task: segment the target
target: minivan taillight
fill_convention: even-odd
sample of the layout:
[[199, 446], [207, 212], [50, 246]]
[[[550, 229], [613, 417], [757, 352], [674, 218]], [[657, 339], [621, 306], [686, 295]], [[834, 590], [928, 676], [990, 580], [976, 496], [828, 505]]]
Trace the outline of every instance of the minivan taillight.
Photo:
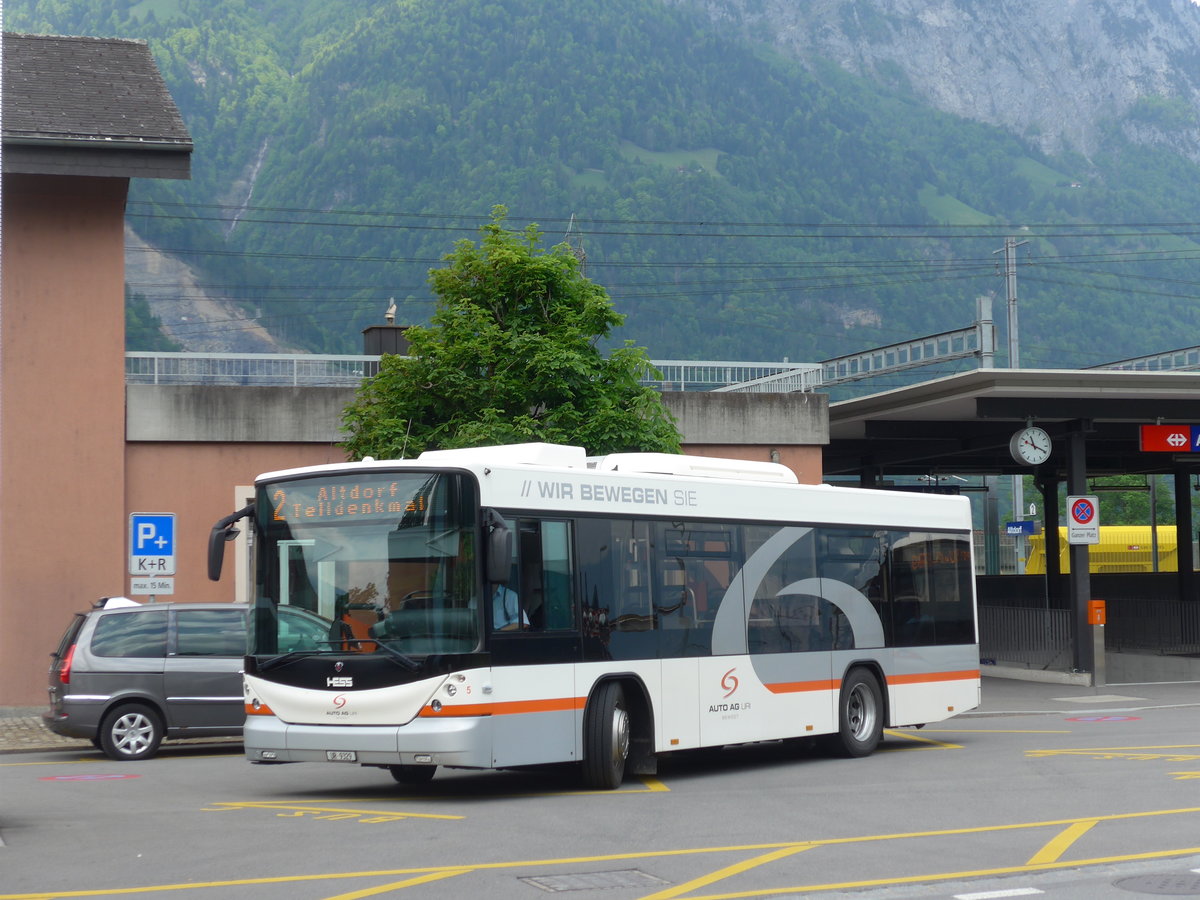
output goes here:
[[71, 666], [76, 645], [72, 644], [69, 648], [59, 664], [58, 676], [61, 683], [65, 685], [70, 683]]

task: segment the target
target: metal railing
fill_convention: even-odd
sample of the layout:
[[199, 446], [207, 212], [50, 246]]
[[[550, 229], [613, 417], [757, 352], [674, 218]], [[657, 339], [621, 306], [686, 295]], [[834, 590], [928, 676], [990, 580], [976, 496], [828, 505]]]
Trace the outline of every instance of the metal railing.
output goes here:
[[131, 384], [181, 385], [214, 384], [257, 386], [312, 386], [355, 387], [367, 376], [378, 373], [379, 356], [284, 354], [206, 354], [159, 352], [126, 352], [126, 383]]
[[823, 367], [817, 363], [793, 368], [767, 375], [714, 388], [715, 392], [777, 393], [810, 392], [815, 390], [823, 384]]
[[[295, 354], [214, 354], [136, 351], [126, 353], [126, 382], [132, 384], [211, 384], [332, 386], [336, 387], [357, 386], [363, 378], [378, 373], [379, 356]], [[696, 361], [663, 360], [651, 362], [663, 377], [642, 382], [662, 390], [708, 391], [773, 375], [798, 373], [802, 380], [793, 387], [779, 387], [774, 390], [812, 390], [820, 384], [820, 366], [780, 362]]]
[[1000, 663], [1022, 664], [1032, 668], [1062, 670], [1069, 669], [1072, 662], [1071, 611], [1054, 609], [989, 606], [980, 606], [979, 611], [980, 659]]
[[1200, 368], [1200, 347], [1189, 347], [1097, 365], [1089, 368], [1106, 370], [1163, 372], [1172, 371], [1194, 371]]
[[980, 322], [969, 327], [919, 338], [840, 357], [822, 361], [823, 383], [827, 386], [865, 379], [933, 364], [980, 355], [988, 350], [985, 331]]
[[1134, 651], [1170, 655], [1183, 655], [1200, 654], [1200, 602], [1138, 598], [1121, 598], [1106, 600], [1107, 623], [1105, 627], [1105, 648], [1114, 651]]
[[[980, 647], [981, 659], [1043, 669], [1068, 670], [1072, 663], [1071, 626], [1072, 610], [982, 605], [979, 609]], [[1168, 656], [1200, 656], [1200, 602], [1125, 597], [1108, 599], [1106, 603], [1105, 647], [1108, 652], [1127, 652]]]

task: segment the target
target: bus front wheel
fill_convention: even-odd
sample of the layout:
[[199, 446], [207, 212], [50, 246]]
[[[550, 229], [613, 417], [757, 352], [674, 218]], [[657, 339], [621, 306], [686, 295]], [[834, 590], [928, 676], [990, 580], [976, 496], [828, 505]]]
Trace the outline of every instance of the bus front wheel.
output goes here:
[[584, 728], [584, 758], [582, 762], [583, 781], [590, 788], [597, 790], [613, 790], [623, 783], [630, 746], [630, 720], [622, 687], [618, 682], [607, 682], [600, 687], [588, 707]]
[[394, 780], [400, 784], [412, 785], [428, 783], [434, 776], [437, 767], [433, 765], [392, 765], [387, 767]]
[[827, 737], [826, 746], [832, 752], [842, 756], [855, 758], [868, 756], [875, 750], [881, 740], [883, 720], [883, 706], [880, 685], [874, 674], [862, 667], [851, 671], [841, 689], [838, 704], [838, 732]]

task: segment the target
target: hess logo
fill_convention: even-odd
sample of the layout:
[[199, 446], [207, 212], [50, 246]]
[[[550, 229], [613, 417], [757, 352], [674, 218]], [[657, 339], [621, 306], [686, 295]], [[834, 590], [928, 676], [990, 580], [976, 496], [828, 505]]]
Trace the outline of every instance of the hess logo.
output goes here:
[[353, 678], [350, 676], [332, 676], [326, 678], [327, 687], [346, 688], [353, 687]]

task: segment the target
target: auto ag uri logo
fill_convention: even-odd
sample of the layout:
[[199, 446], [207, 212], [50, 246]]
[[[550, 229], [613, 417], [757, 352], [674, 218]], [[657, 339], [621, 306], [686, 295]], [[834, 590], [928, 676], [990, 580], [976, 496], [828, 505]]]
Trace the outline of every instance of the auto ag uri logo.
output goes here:
[[348, 708], [349, 697], [345, 694], [339, 693], [332, 698], [331, 702], [332, 708], [326, 710], [325, 715], [329, 717], [351, 717], [356, 715], [356, 712]]
[[733, 694], [737, 689], [739, 685], [739, 679], [735, 676], [736, 669], [731, 669], [724, 674], [721, 680], [721, 686], [726, 692], [723, 697], [727, 698]]

